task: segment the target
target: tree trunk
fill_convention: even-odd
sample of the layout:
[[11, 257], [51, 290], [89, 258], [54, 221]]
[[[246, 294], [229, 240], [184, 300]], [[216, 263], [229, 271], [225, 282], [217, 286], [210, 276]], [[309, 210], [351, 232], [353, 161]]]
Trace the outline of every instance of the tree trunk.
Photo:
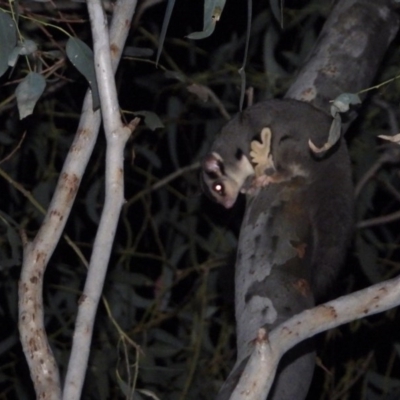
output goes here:
[[[228, 399], [239, 378], [250, 353], [259, 328], [263, 326], [269, 331], [285, 320], [305, 309], [315, 305], [312, 293], [299, 289], [299, 283], [311, 276], [310, 259], [297, 257], [278, 261], [274, 257], [293, 251], [293, 246], [289, 245], [294, 235], [309, 243], [310, 227], [305, 218], [304, 210], [295, 215], [286, 213], [286, 208], [279, 206], [280, 200], [287, 195], [286, 190], [281, 184], [265, 186], [256, 197], [248, 199], [239, 239], [235, 281], [236, 299], [237, 345], [237, 363], [219, 393], [218, 400]], [[394, 0], [343, 0], [336, 2], [313, 50], [285, 97], [308, 102], [329, 114], [330, 101], [345, 92], [355, 93], [371, 85], [385, 53], [398, 30], [398, 17], [396, 13]], [[311, 341], [307, 341], [289, 351], [282, 360], [272, 392], [268, 398], [272, 400], [300, 400], [306, 397], [313, 374], [315, 355]], [[276, 249], [277, 243], [275, 233], [280, 230], [280, 244], [286, 243], [287, 248]]]

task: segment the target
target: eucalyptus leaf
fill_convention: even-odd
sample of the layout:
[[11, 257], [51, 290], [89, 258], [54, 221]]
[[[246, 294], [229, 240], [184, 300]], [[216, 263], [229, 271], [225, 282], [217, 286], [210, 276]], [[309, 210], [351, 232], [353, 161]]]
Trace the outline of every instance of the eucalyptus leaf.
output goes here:
[[379, 390], [391, 391], [395, 389], [400, 389], [400, 380], [395, 378], [386, 376], [387, 375], [382, 375], [372, 371], [369, 371], [366, 376], [366, 379], [368, 383], [373, 385], [376, 388], [381, 389]]
[[149, 111], [137, 111], [133, 113], [136, 116], [140, 116], [144, 118], [144, 122], [147, 127], [153, 131], [159, 128], [164, 128], [164, 126], [157, 114], [153, 112]]
[[389, 141], [393, 143], [400, 144], [400, 134], [397, 134], [392, 136], [388, 135], [378, 135], [378, 137], [384, 140], [385, 140]]
[[252, 9], [252, 0], [247, 0], [248, 2], [247, 24], [246, 35], [245, 53], [244, 54], [242, 66], [238, 71], [240, 75], [241, 79], [241, 90], [239, 106], [240, 111], [242, 111], [246, 89], [246, 75], [245, 68], [247, 63], [249, 44], [250, 37], [251, 31]]
[[154, 53], [153, 49], [147, 48], [128, 46], [124, 49], [123, 55], [127, 57], [147, 58], [148, 58], [152, 57]]
[[84, 42], [79, 39], [74, 37], [70, 37], [67, 43], [66, 48], [66, 52], [68, 57], [71, 62], [80, 73], [85, 77], [88, 82], [90, 86], [92, 91], [93, 105], [93, 109], [97, 110], [100, 106], [98, 87], [95, 73], [93, 52]]
[[0, 9], [0, 77], [5, 73], [9, 66], [8, 61], [9, 57], [16, 45], [17, 41], [17, 34], [15, 24], [9, 14], [4, 12]]
[[282, 29], [283, 25], [283, 7], [282, 0], [269, 0], [270, 8], [274, 17], [279, 23]]
[[161, 168], [162, 164], [160, 159], [158, 155], [144, 146], [139, 145], [135, 147], [136, 154], [140, 154], [146, 158], [154, 167], [158, 169]]
[[133, 303], [135, 307], [145, 309], [149, 308], [153, 303], [153, 300], [151, 299], [147, 299], [141, 296], [140, 296], [134, 292], [131, 293], [132, 305]]
[[110, 383], [108, 377], [107, 359], [108, 357], [106, 352], [97, 350], [92, 353], [92, 366], [91, 371], [94, 375], [96, 379], [96, 390], [100, 396], [95, 398], [100, 398], [100, 400], [106, 400], [110, 398]]
[[19, 47], [14, 47], [10, 53], [8, 57], [8, 66], [13, 67], [16, 65], [18, 59], [20, 54], [20, 50]]
[[263, 48], [263, 59], [265, 68], [267, 73], [267, 77], [269, 82], [274, 85], [276, 80], [281, 77], [287, 75], [283, 68], [280, 65], [277, 59], [276, 60], [275, 50], [280, 38], [278, 30], [274, 25], [275, 24], [270, 24], [264, 35]]
[[9, 145], [13, 143], [14, 143], [14, 139], [8, 134], [4, 132], [0, 132], [0, 144], [5, 145]]
[[14, 67], [18, 60], [19, 56], [25, 56], [33, 53], [37, 51], [38, 47], [36, 43], [32, 40], [28, 39], [24, 39], [24, 40], [18, 42], [17, 46], [13, 48], [13, 49], [9, 55], [8, 60], [8, 65], [12, 67]]
[[172, 347], [177, 349], [181, 349], [185, 347], [185, 343], [174, 335], [171, 334], [161, 329], [154, 329], [153, 333], [153, 337], [158, 340], [157, 341], [157, 342], [161, 342], [167, 344], [168, 344]]
[[0, 355], [2, 355], [9, 351], [18, 341], [17, 337], [15, 336], [10, 336], [0, 342]]
[[358, 94], [350, 93], [341, 93], [332, 103], [331, 110], [331, 114], [334, 118], [337, 113], [341, 113], [349, 111], [350, 105], [354, 105], [361, 104], [361, 100]]
[[199, 32], [195, 32], [188, 35], [188, 38], [197, 40], [206, 38], [212, 34], [215, 28], [216, 22], [218, 22], [221, 16], [226, 0], [204, 0], [204, 14], [203, 31]]
[[177, 80], [184, 83], [188, 80], [187, 79], [185, 75], [178, 71], [166, 71], [165, 73], [165, 77], [168, 79], [172, 79]]
[[6, 234], [8, 242], [11, 248], [11, 259], [8, 261], [12, 263], [10, 266], [20, 265], [21, 261], [21, 249], [22, 245], [20, 237], [16, 230], [13, 226], [9, 225], [7, 227]]
[[46, 86], [45, 78], [41, 75], [35, 72], [30, 72], [22, 81], [17, 87], [15, 92], [16, 94], [18, 109], [21, 120], [32, 113], [36, 103], [42, 94]]
[[158, 65], [159, 60], [164, 43], [168, 27], [172, 13], [175, 4], [175, 0], [168, 0], [167, 6], [164, 18], [161, 32], [159, 42], [156, 59], [156, 65]]
[[103, 187], [104, 183], [102, 179], [97, 179], [99, 180], [95, 180], [89, 188], [86, 196], [85, 203], [87, 215], [95, 224], [98, 224], [100, 219], [99, 208], [98, 210], [99, 199], [103, 192]]
[[[131, 396], [131, 387], [123, 380], [121, 378], [119, 374], [117, 374], [117, 377], [118, 385], [122, 393], [125, 397], [126, 398], [130, 398]], [[138, 399], [140, 398], [139, 396]]]
[[46, 207], [49, 205], [54, 189], [54, 181], [50, 180], [45, 180], [47, 181], [42, 181], [38, 183], [32, 191], [32, 193], [37, 201], [44, 207]]
[[160, 398], [153, 392], [149, 390], [145, 389], [138, 389], [137, 391], [145, 395], [145, 396], [155, 400], [160, 400]]
[[356, 239], [356, 247], [358, 259], [360, 263], [362, 270], [369, 280], [373, 284], [381, 281], [382, 278], [378, 272], [376, 267], [377, 265], [378, 254], [377, 249], [369, 244], [359, 235]]
[[25, 40], [19, 43], [18, 44], [17, 48], [19, 49], [19, 55], [27, 55], [31, 54], [36, 51], [37, 51], [37, 45], [33, 40], [25, 39]]
[[177, 135], [177, 123], [179, 116], [182, 111], [183, 107], [182, 103], [179, 98], [174, 96], [169, 99], [167, 105], [167, 110], [170, 120], [176, 122], [171, 122], [167, 128], [168, 132], [168, 143], [170, 155], [172, 161], [176, 169], [180, 168], [178, 157], [177, 149], [179, 146]]
[[165, 344], [159, 343], [158, 341], [148, 349], [148, 354], [151, 354], [157, 357], [171, 357], [175, 356], [181, 352], [184, 347], [183, 345], [179, 348], [174, 347], [169, 344]]

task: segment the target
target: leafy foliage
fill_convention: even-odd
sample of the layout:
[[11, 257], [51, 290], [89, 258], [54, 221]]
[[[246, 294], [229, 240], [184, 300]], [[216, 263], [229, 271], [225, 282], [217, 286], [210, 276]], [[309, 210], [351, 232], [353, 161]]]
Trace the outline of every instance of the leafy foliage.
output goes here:
[[[226, 256], [235, 248], [241, 213], [240, 205], [228, 212], [199, 195], [196, 168], [227, 113], [233, 114], [238, 110], [240, 91], [239, 69], [242, 63], [246, 36], [246, 3], [228, 2], [212, 36], [204, 41], [181, 40], [189, 32], [201, 30], [203, 10], [200, 3], [175, 4], [159, 67], [148, 54], [156, 51], [165, 6], [161, 4], [147, 9], [144, 1], [133, 26], [127, 49], [116, 78], [124, 116], [128, 121], [132, 114], [150, 118], [154, 128], [161, 125], [152, 112], [158, 115], [165, 127], [151, 130], [144, 124], [136, 131], [126, 150], [126, 197], [105, 289], [103, 306], [99, 308], [84, 398], [127, 398], [135, 387], [135, 399], [156, 397], [166, 399], [210, 399], [229, 371], [234, 359], [234, 323], [231, 293], [233, 264]], [[84, 4], [73, 2], [64, 8], [39, 2], [19, 3], [0, 2], [0, 81], [0, 325], [0, 385], [2, 398], [33, 398], [29, 375], [18, 341], [17, 324], [17, 284], [22, 256], [21, 229], [31, 238], [39, 227], [54, 190], [58, 175], [75, 133], [87, 82], [67, 59], [67, 44], [72, 40], [91, 45], [89, 24]], [[320, 338], [320, 354], [324, 367], [319, 368], [310, 398], [380, 398], [399, 393], [398, 325], [395, 311], [356, 322]], [[67, 364], [78, 300], [86, 274], [85, 263], [89, 256], [103, 201], [104, 139], [99, 138], [63, 238], [49, 264], [44, 291], [48, 333], [63, 375]], [[254, 87], [256, 100], [283, 95], [314, 42], [329, 10], [323, 1], [306, 0], [299, 2], [288, 1], [283, 12], [283, 30], [276, 19], [277, 2], [272, 2], [272, 11], [265, 2], [255, 5], [248, 56], [247, 85]], [[357, 220], [361, 221], [397, 212], [399, 195], [398, 147], [376, 140], [377, 134], [397, 134], [399, 80], [372, 93], [372, 100], [363, 105], [360, 117], [348, 134], [354, 165], [355, 183], [368, 179], [360, 187], [357, 204]], [[338, 287], [339, 294], [391, 277], [398, 272], [398, 231], [395, 223], [378, 222], [358, 230], [346, 271]], [[31, 114], [18, 112], [19, 101], [17, 88], [34, 73], [47, 85]], [[396, 75], [400, 55], [396, 42], [377, 80], [383, 81]], [[20, 52], [13, 68], [3, 65], [16, 45], [16, 36], [21, 45], [29, 40], [36, 44], [35, 51]]]
[[9, 62], [9, 58], [16, 44], [16, 30], [15, 25], [11, 17], [6, 13], [0, 11], [0, 40], [2, 44], [0, 48], [0, 76], [4, 74], [8, 67]]
[[100, 106], [100, 103], [98, 89], [95, 74], [93, 53], [91, 49], [83, 42], [78, 38], [70, 37], [67, 42], [65, 51], [70, 61], [87, 80], [90, 86], [92, 91], [93, 101], [93, 108], [97, 110]]

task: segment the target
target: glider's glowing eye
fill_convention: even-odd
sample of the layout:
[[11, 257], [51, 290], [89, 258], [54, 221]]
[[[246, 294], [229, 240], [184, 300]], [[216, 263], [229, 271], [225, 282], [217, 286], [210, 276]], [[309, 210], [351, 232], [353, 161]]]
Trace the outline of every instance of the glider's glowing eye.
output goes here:
[[220, 183], [215, 183], [213, 186], [213, 190], [218, 194], [222, 196], [224, 195], [224, 186]]

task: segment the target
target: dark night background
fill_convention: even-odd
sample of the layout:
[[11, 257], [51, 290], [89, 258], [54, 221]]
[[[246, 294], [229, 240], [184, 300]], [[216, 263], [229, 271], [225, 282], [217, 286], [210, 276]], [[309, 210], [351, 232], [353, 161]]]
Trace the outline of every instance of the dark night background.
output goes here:
[[[225, 210], [200, 194], [197, 171], [193, 169], [153, 191], [151, 185], [179, 170], [200, 160], [225, 120], [212, 101], [204, 102], [186, 89], [189, 84], [196, 83], [212, 89], [231, 115], [238, 111], [240, 92], [239, 69], [243, 61], [246, 26], [247, 2], [228, 1], [213, 34], [207, 39], [196, 41], [186, 39], [185, 35], [202, 29], [203, 5], [201, 1], [178, 0], [175, 5], [159, 66], [155, 66], [156, 46], [165, 12], [165, 2], [148, 8], [134, 24], [127, 42], [127, 55], [131, 47], [147, 48], [154, 53], [146, 58], [123, 56], [116, 78], [123, 117], [128, 122], [135, 111], [153, 111], [163, 121], [164, 128], [152, 131], [142, 122], [127, 145], [125, 156], [125, 199], [104, 292], [113, 316], [125, 333], [142, 348], [141, 352], [122, 340], [102, 304], [99, 308], [83, 399], [124, 399], [130, 374], [139, 366], [136, 388], [152, 391], [161, 399], [211, 399], [228, 374], [235, 358], [235, 344], [232, 293], [233, 256], [243, 210], [243, 199], [231, 210]], [[62, 166], [76, 130], [87, 83], [62, 53], [50, 59], [50, 52], [57, 49], [55, 41], [64, 49], [68, 37], [61, 29], [91, 45], [90, 29], [86, 8], [78, 3], [65, 9], [60, 1], [58, 8], [40, 3], [21, 1], [19, 12], [30, 19], [19, 18], [20, 33], [38, 44], [39, 52], [29, 58], [31, 65], [47, 67], [62, 59], [61, 67], [47, 77], [47, 89], [32, 115], [20, 121], [13, 92], [28, 71], [27, 60], [22, 56], [0, 79], [0, 399], [28, 399], [34, 396], [17, 331], [17, 286], [22, 256], [20, 229], [33, 239], [44, 216], [32, 199], [46, 208], [51, 198]], [[400, 399], [399, 320], [395, 310], [357, 321], [318, 336], [318, 363], [309, 399]], [[254, 88], [255, 101], [273, 97], [282, 97], [318, 36], [330, 9], [330, 2], [317, 0], [285, 1], [283, 30], [272, 14], [267, 2], [254, 1], [246, 84]], [[399, 81], [395, 80], [370, 94], [359, 110], [359, 116], [347, 133], [356, 184], [377, 164], [357, 198], [356, 223], [396, 212], [399, 207], [399, 151], [376, 138], [380, 134], [390, 135], [398, 132], [399, 104]], [[62, 238], [46, 270], [44, 293], [47, 331], [63, 377], [67, 366], [78, 300], [86, 274], [85, 266]], [[341, 295], [397, 275], [400, 266], [398, 257], [399, 237], [398, 220], [356, 229], [345, 267], [330, 296]], [[90, 161], [65, 231], [89, 260], [103, 201], [105, 140], [101, 134]], [[382, 64], [375, 83], [382, 82], [397, 75], [400, 58], [399, 41], [396, 37]], [[9, 1], [0, 0], [0, 10], [9, 11]], [[135, 393], [135, 399], [149, 398], [141, 391]], [[389, 153], [389, 161], [379, 162], [381, 155]], [[21, 188], [33, 195], [27, 198]]]

